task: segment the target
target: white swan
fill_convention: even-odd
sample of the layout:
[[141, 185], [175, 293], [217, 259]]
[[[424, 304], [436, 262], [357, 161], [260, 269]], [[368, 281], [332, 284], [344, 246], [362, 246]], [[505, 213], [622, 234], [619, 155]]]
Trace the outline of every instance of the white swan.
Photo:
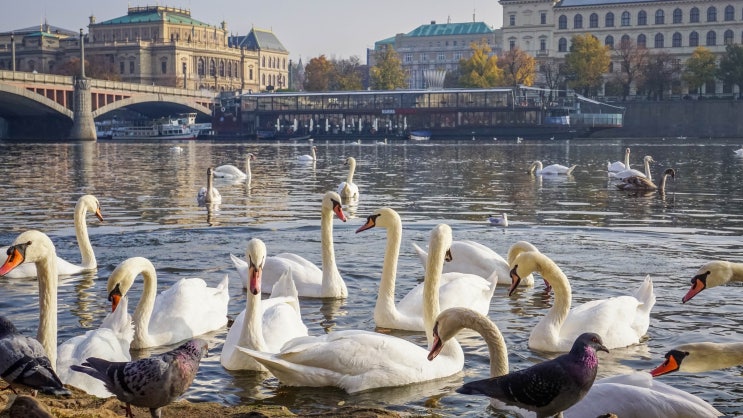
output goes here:
[[[650, 374], [642, 372], [608, 377], [596, 381], [584, 398], [562, 413], [567, 418], [593, 418], [609, 412], [623, 418], [663, 417], [668, 418], [711, 417], [723, 415], [699, 397], [673, 387], [653, 379]], [[480, 334], [487, 344], [490, 361], [490, 377], [502, 376], [509, 372], [509, 364], [505, 340], [495, 324], [486, 317], [466, 308], [452, 308], [441, 312], [434, 326], [434, 340], [444, 342], [448, 341], [464, 328], [472, 329]], [[523, 418], [530, 418], [536, 416], [533, 412], [506, 405], [492, 398], [489, 404], [498, 411], [518, 412]], [[436, 343], [430, 354], [435, 357]]]
[[[509, 262], [493, 250], [484, 245], [473, 241], [466, 240], [462, 241], [453, 241], [451, 248], [452, 260], [444, 264], [443, 273], [457, 272], [471, 274], [483, 277], [490, 277], [493, 272], [497, 272], [497, 283], [511, 285], [511, 280]], [[519, 241], [510, 247], [507, 257], [510, 261], [523, 251], [539, 251], [536, 247], [525, 241]], [[413, 247], [423, 265], [426, 265], [427, 252], [414, 243]], [[523, 285], [528, 286], [533, 286], [534, 282], [533, 276], [531, 274], [523, 278]]]
[[708, 342], [686, 343], [675, 347], [666, 353], [664, 362], [650, 372], [655, 377], [674, 372], [699, 373], [743, 365], [743, 342], [720, 343]]
[[733, 151], [736, 157], [743, 157], [743, 147]]
[[707, 263], [699, 268], [695, 275], [691, 280], [691, 287], [684, 297], [681, 299], [684, 304], [703, 290], [726, 284], [731, 281], [736, 282], [743, 282], [743, 263], [736, 263], [718, 260]]
[[251, 161], [256, 159], [253, 153], [249, 153], [246, 155], [245, 166], [245, 170], [244, 172], [235, 166], [230, 164], [222, 165], [219, 166], [214, 169], [214, 177], [219, 178], [232, 179], [236, 180], [247, 179], [252, 176], [251, 165]]
[[530, 174], [543, 175], [571, 175], [577, 165], [573, 165], [569, 167], [563, 165], [557, 164], [552, 164], [544, 167], [541, 161], [538, 160], [533, 162], [527, 172]]
[[[330, 191], [323, 196], [321, 208], [321, 233], [322, 269], [318, 268], [315, 264], [294, 253], [282, 253], [267, 258], [263, 270], [261, 292], [270, 293], [274, 285], [286, 271], [291, 271], [299, 296], [321, 298], [346, 298], [348, 294], [347, 288], [337, 268], [333, 240], [333, 214], [345, 223], [346, 218], [343, 212], [340, 197], [336, 192]], [[244, 289], [248, 287], [248, 266], [247, 262], [231, 254], [230, 256], [242, 281]]]
[[250, 283], [246, 300], [246, 307], [236, 318], [229, 330], [222, 349], [220, 361], [223, 367], [229, 370], [246, 370], [267, 371], [267, 369], [258, 363], [250, 356], [236, 349], [237, 345], [263, 352], [276, 353], [288, 341], [296, 337], [308, 336], [308, 329], [302, 321], [296, 287], [293, 283], [290, 271], [284, 273], [276, 286], [288, 288], [288, 294], [282, 296], [272, 295], [271, 299], [261, 300], [261, 278], [266, 256], [266, 246], [260, 239], [254, 238], [249, 241], [246, 248], [246, 258], [249, 262]]
[[199, 205], [212, 204], [220, 204], [222, 199], [221, 195], [217, 189], [213, 186], [214, 170], [213, 166], [207, 169], [207, 185], [199, 190], [197, 197], [197, 201]]
[[100, 381], [85, 379], [80, 380], [67, 368], [74, 364], [80, 364], [85, 361], [87, 353], [95, 353], [102, 358], [112, 361], [126, 361], [129, 354], [129, 344], [132, 340], [133, 334], [131, 319], [124, 309], [110, 314], [104, 320], [99, 329], [89, 331], [84, 335], [75, 337], [57, 348], [57, 322], [58, 300], [57, 296], [58, 278], [55, 247], [47, 235], [39, 231], [30, 230], [22, 233], [16, 238], [9, 250], [8, 258], [0, 268], [0, 276], [24, 262], [35, 263], [38, 272], [39, 294], [39, 323], [37, 338], [44, 348], [51, 363], [57, 372], [63, 382], [75, 385], [89, 393], [99, 396], [105, 396], [106, 390]]
[[660, 185], [657, 185], [648, 178], [637, 176], [633, 176], [622, 179], [622, 182], [616, 185], [620, 190], [631, 191], [653, 191], [657, 190], [660, 194], [665, 193], [665, 189], [668, 176], [675, 180], [675, 169], [669, 168], [664, 171]]
[[[58, 275], [71, 275], [80, 273], [86, 271], [91, 271], [97, 269], [97, 262], [89, 237], [87, 228], [86, 217], [88, 212], [93, 213], [101, 222], [103, 220], [98, 199], [91, 195], [84, 195], [79, 198], [74, 210], [74, 223], [77, 242], [80, 250], [82, 261], [81, 265], [75, 265], [56, 255], [57, 271]], [[17, 278], [36, 277], [37, 273], [35, 264], [29, 262], [21, 265], [12, 270], [4, 276], [8, 278]], [[6, 254], [9, 247], [1, 247], [0, 254]]]
[[612, 162], [607, 162], [607, 169], [609, 176], [614, 177], [616, 173], [621, 172], [625, 170], [630, 169], [629, 161], [630, 155], [630, 149], [628, 146], [625, 150], [624, 158], [624, 162], [618, 161]]
[[[374, 313], [376, 327], [416, 331], [425, 331], [424, 305], [425, 301], [424, 294], [426, 283], [418, 284], [395, 305], [395, 286], [402, 231], [401, 220], [397, 212], [390, 208], [381, 208], [368, 217], [366, 223], [357, 229], [357, 233], [376, 227], [386, 228], [387, 238], [380, 283]], [[456, 272], [442, 274], [438, 291], [440, 306], [444, 309], [456, 306], [468, 306], [486, 315], [489, 310], [490, 303], [497, 281], [497, 273], [491, 270], [486, 279], [478, 275]], [[422, 259], [424, 267], [430, 264], [427, 255]], [[453, 254], [453, 247], [448, 254]], [[435, 267], [441, 271], [441, 266]]]
[[605, 345], [609, 349], [623, 347], [639, 343], [641, 337], [645, 335], [649, 326], [649, 314], [656, 301], [651, 280], [648, 275], [633, 296], [623, 296], [591, 301], [578, 306], [571, 310], [571, 286], [566, 276], [554, 262], [542, 253], [536, 252], [522, 252], [511, 263], [512, 268], [511, 275], [513, 281], [510, 292], [518, 286], [521, 277], [536, 271], [551, 285], [554, 291], [554, 303], [548, 312], [532, 330], [528, 345], [531, 349], [553, 352], [568, 352], [577, 336], [585, 332], [593, 332], [600, 335]]
[[310, 150], [311, 154], [306, 154], [298, 156], [297, 159], [301, 161], [317, 161], [316, 154], [317, 147], [313, 145], [311, 145]]
[[642, 177], [652, 180], [650, 168], [650, 163], [654, 162], [653, 157], [648, 155], [643, 158], [644, 172], [634, 169], [629, 169], [619, 172], [615, 173], [613, 177], [618, 178], [621, 180], [631, 177]]
[[144, 282], [143, 293], [133, 315], [135, 329], [134, 339], [130, 347], [137, 349], [172, 344], [218, 329], [227, 324], [227, 313], [229, 298], [228, 279], [227, 275], [216, 288], [208, 287], [205, 281], [199, 278], [180, 279], [169, 288], [157, 295], [157, 276], [154, 266], [148, 259], [141, 257], [132, 257], [119, 264], [110, 275], [107, 284], [107, 291], [114, 310], [121, 297], [126, 295], [138, 275], [142, 274]]
[[[455, 341], [450, 341], [444, 345], [438, 357], [431, 362], [427, 360], [428, 349], [394, 336], [373, 332], [357, 330], [343, 330], [316, 337], [302, 337], [291, 340], [276, 354], [263, 353], [239, 347], [269, 369], [283, 385], [316, 387], [335, 386], [351, 393], [377, 388], [400, 386], [443, 378], [461, 372], [464, 362], [464, 356], [461, 346]], [[433, 323], [439, 310], [438, 297], [438, 283], [446, 252], [451, 242], [451, 228], [441, 223], [432, 230], [430, 243], [431, 253], [426, 270], [424, 297], [425, 327], [429, 346], [433, 344]]]
[[359, 196], [359, 190], [357, 185], [353, 181], [353, 176], [355, 171], [356, 165], [356, 161], [354, 157], [348, 157], [344, 164], [349, 166], [349, 170], [348, 175], [346, 181], [340, 183], [337, 189], [337, 193], [344, 199], [358, 200]]

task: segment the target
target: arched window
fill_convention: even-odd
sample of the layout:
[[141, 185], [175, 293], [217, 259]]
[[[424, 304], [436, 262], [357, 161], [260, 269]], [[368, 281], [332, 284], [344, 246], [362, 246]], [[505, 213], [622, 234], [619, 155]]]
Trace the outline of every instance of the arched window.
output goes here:
[[574, 29], [578, 29], [583, 28], [583, 19], [581, 14], [576, 14], [574, 17]]
[[232, 63], [229, 63], [228, 61], [227, 68], [227, 77], [231, 78], [233, 73], [232, 68]]
[[558, 29], [567, 29], [567, 18], [565, 15], [561, 15], [558, 19]]
[[683, 12], [680, 8], [676, 8], [673, 12], [673, 22], [674, 24], [678, 24], [683, 23]]
[[598, 28], [598, 16], [596, 13], [592, 13], [589, 18], [589, 27], [592, 28]]
[[266, 75], [264, 74], [262, 74], [262, 82], [261, 84], [265, 86], [266, 84]]
[[224, 61], [220, 60], [219, 67], [219, 76], [221, 77], [225, 77], [225, 65]]
[[216, 64], [214, 59], [211, 59], [209, 63], [209, 72], [210, 76], [215, 76], [216, 74]]
[[605, 17], [605, 26], [608, 27], [614, 27], [614, 15], [612, 12], [608, 12]]
[[664, 12], [662, 9], [658, 9], [655, 14], [655, 24], [664, 24]]
[[647, 25], [647, 13], [643, 10], [639, 12], [638, 11], [637, 25], [638, 25], [642, 26]]
[[628, 45], [628, 44], [631, 40], [629, 36], [629, 35], [626, 34], [621, 37], [620, 45]]
[[675, 32], [672, 36], [672, 47], [681, 47], [682, 45], [682, 37], [681, 33], [677, 32]]
[[691, 32], [689, 36], [689, 46], [691, 47], [695, 47], [699, 46], [699, 36], [697, 32], [695, 31], [693, 32]]
[[734, 7], [730, 5], [729, 5], [725, 7], [724, 14], [724, 20], [727, 21], [734, 21]]
[[734, 43], [734, 34], [732, 30], [726, 30], [724, 34], [724, 45], [730, 45]]
[[605, 38], [604, 44], [605, 43], [606, 46], [608, 46], [613, 49], [614, 47], [614, 40], [613, 36], [609, 35]]
[[716, 44], [716, 32], [712, 31], [709, 31], [706, 36], [706, 46], [715, 46]]
[[558, 51], [561, 52], [567, 52], [567, 42], [566, 38], [560, 38], [558, 42]]
[[663, 34], [659, 33], [657, 33], [654, 38], [654, 47], [657, 48], [664, 48], [664, 38]]
[[621, 26], [630, 26], [631, 22], [631, 16], [629, 12], [628, 11], [624, 11], [621, 15]]
[[203, 59], [201, 58], [199, 58], [197, 64], [197, 72], [199, 76], [204, 76], [205, 74], [205, 64]]
[[707, 9], [707, 21], [710, 22], [716, 22], [717, 20], [717, 12], [715, 7], [713, 6], [712, 6]]
[[636, 43], [638, 48], [646, 48], [646, 37], [644, 34], [640, 34], [637, 39], [637, 41]]
[[700, 13], [698, 8], [697, 7], [693, 7], [690, 11], [690, 23], [698, 23], [700, 20]]
[[265, 69], [266, 65], [266, 58], [264, 55], [262, 58], [262, 63], [261, 67], [264, 67]]

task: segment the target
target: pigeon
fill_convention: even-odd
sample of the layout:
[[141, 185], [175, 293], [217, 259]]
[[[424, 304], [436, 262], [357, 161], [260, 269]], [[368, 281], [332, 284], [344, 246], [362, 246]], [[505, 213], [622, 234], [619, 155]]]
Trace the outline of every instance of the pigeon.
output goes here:
[[16, 394], [13, 385], [26, 387], [44, 393], [57, 396], [70, 396], [71, 392], [63, 386], [62, 382], [55, 372], [45, 350], [38, 340], [20, 334], [12, 322], [5, 317], [0, 316], [0, 376], [10, 385], [4, 389], [10, 389]]
[[94, 357], [87, 358], [84, 364], [70, 366], [73, 370], [88, 374], [104, 382], [108, 390], [114, 394], [121, 401], [126, 403], [126, 417], [133, 417], [131, 405], [148, 408], [153, 418], [161, 418], [161, 408], [171, 403], [185, 392], [191, 384], [197, 372], [201, 358], [206, 354], [208, 348], [206, 340], [201, 339], [193, 339], [171, 351], [159, 355], [130, 362], [112, 362]]
[[525, 369], [501, 376], [469, 382], [456, 391], [463, 394], [484, 395], [536, 413], [537, 418], [550, 417], [555, 415], [562, 416], [562, 412], [581, 400], [591, 388], [596, 376], [598, 365], [597, 350], [608, 352], [599, 335], [594, 333], [584, 333], [579, 336], [568, 353]]

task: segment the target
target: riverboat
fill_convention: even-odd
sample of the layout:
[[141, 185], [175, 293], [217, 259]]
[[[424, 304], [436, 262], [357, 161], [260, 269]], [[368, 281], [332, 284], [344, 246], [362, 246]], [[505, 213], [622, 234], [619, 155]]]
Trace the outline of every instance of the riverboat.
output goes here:
[[177, 120], [170, 120], [167, 122], [155, 122], [143, 125], [129, 126], [122, 126], [113, 128], [111, 139], [116, 140], [132, 140], [177, 139], [195, 139], [200, 135], [198, 131], [193, 130], [187, 125], [180, 124]]
[[418, 130], [416, 131], [411, 131], [408, 137], [409, 140], [414, 141], [429, 140], [431, 137], [431, 131], [423, 130]]
[[310, 136], [317, 139], [350, 139], [372, 138], [409, 139], [412, 132], [427, 131], [432, 139], [498, 138], [511, 139], [565, 139], [590, 136], [594, 131], [623, 127], [624, 108], [599, 102], [572, 92], [518, 86], [513, 88], [415, 90], [373, 91], [251, 93], [219, 97], [215, 107], [233, 116], [227, 118], [220, 111], [213, 124], [216, 134], [221, 135], [222, 121], [230, 122], [223, 129], [239, 130], [241, 137], [266, 139], [269, 132], [271, 139], [282, 140]]

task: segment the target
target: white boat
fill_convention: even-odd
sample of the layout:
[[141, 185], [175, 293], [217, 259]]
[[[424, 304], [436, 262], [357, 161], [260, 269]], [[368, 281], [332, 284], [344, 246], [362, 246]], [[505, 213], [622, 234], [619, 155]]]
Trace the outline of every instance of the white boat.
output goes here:
[[175, 123], [153, 123], [153, 124], [141, 126], [129, 126], [113, 128], [111, 139], [128, 140], [153, 139], [196, 139], [199, 133], [194, 131], [188, 126]]
[[409, 135], [409, 140], [413, 140], [417, 141], [424, 140], [429, 140], [431, 137], [431, 131], [423, 130], [418, 130], [416, 131], [411, 131]]

